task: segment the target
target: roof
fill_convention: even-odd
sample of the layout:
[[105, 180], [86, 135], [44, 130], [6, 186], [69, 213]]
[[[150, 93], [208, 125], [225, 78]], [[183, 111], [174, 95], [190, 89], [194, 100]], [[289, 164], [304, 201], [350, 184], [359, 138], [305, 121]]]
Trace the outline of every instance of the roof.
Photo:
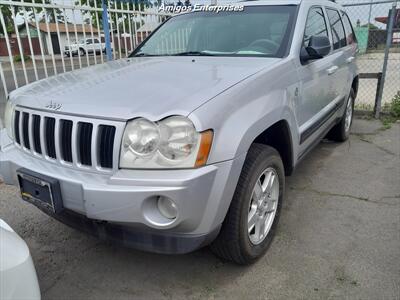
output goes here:
[[[396, 9], [395, 22], [395, 27], [400, 26], [400, 9]], [[382, 17], [375, 17], [375, 21], [386, 24], [388, 23], [388, 17], [386, 16]]]
[[137, 32], [151, 32], [155, 29], [160, 25], [160, 23], [154, 22], [146, 22], [146, 23], [142, 25], [142, 26], [137, 29]]
[[[98, 29], [95, 27], [85, 24], [76, 24], [76, 29], [77, 33], [81, 33], [85, 32], [90, 34], [92, 29], [94, 33], [98, 33]], [[62, 33], [70, 32], [75, 32], [75, 26], [72, 24], [67, 24], [67, 26], [63, 23], [58, 23], [59, 32]], [[50, 33], [55, 32], [57, 32], [57, 24], [55, 23], [48, 23]], [[48, 32], [46, 23], [38, 23], [39, 27], [39, 30], [43, 32]], [[35, 23], [30, 23], [31, 26], [37, 28]]]
[[318, 4], [325, 5], [334, 5], [332, 6], [339, 5], [339, 4], [334, 1], [330, 0], [251, 0], [249, 1], [237, 2], [233, 4], [241, 4], [247, 6], [254, 6], [275, 5], [298, 5], [303, 2], [318, 2]]
[[248, 1], [232, 3], [232, 4], [237, 5], [253, 6], [274, 5], [297, 5], [301, 3], [301, 0], [262, 0], [256, 1], [252, 0], [254, 1]]

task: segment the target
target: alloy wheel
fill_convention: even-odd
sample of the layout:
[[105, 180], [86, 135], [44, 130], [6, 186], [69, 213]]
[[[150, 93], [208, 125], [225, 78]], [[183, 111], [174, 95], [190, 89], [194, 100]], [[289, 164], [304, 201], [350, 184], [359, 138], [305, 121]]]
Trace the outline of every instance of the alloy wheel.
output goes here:
[[252, 195], [250, 200], [248, 212], [248, 235], [252, 244], [256, 245], [262, 243], [268, 234], [274, 221], [278, 206], [279, 194], [279, 178], [275, 169], [270, 167], [264, 170], [258, 179], [253, 189]]

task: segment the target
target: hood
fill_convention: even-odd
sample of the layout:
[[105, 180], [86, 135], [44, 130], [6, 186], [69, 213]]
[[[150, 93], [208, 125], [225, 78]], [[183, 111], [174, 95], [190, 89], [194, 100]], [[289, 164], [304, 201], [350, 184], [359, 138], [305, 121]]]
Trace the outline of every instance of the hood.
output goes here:
[[188, 115], [194, 110], [217, 95], [228, 89], [244, 79], [279, 61], [275, 58], [201, 57], [145, 57], [124, 59], [65, 73], [35, 82], [12, 92], [10, 98], [17, 104], [36, 109], [46, 110], [46, 106], [50, 103], [62, 106], [57, 112], [79, 115], [92, 116], [110, 119], [127, 120], [139, 116], [148, 118], [155, 121], [170, 115]]

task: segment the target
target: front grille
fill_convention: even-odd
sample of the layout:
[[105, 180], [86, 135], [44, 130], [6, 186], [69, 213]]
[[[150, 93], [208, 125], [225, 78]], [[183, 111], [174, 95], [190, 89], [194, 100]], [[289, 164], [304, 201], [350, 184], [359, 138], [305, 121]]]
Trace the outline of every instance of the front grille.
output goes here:
[[122, 134], [124, 123], [120, 122], [102, 121], [97, 120], [93, 121], [88, 121], [84, 118], [72, 117], [67, 118], [63, 115], [50, 115], [28, 109], [17, 108], [14, 115], [14, 131], [15, 143], [19, 145], [24, 150], [48, 160], [57, 161], [66, 165], [84, 168], [91, 168], [112, 169], [116, 167], [114, 163], [114, 156], [118, 149], [114, 149], [116, 136], [120, 139]]
[[23, 125], [23, 139], [25, 148], [30, 149], [29, 132], [28, 128], [29, 124], [29, 114], [27, 113], [23, 113], [23, 121], [22, 119]]
[[18, 111], [15, 112], [14, 123], [14, 133], [15, 139], [18, 144], [20, 144], [20, 129], [19, 131], [20, 123], [20, 112]]
[[92, 164], [92, 151], [91, 147], [92, 133], [93, 127], [91, 123], [86, 123], [80, 122], [79, 124], [78, 122], [79, 138], [79, 148], [80, 160], [83, 165], [91, 166]]
[[63, 120], [65, 119], [61, 120], [61, 137], [63, 142], [61, 145], [61, 155], [63, 160], [67, 162], [72, 162], [72, 132], [73, 122], [69, 120]]
[[33, 144], [35, 152], [39, 154], [42, 154], [41, 146], [40, 133], [40, 129], [41, 119], [39, 115], [33, 115]]
[[57, 158], [56, 154], [55, 143], [55, 118], [45, 117], [45, 132], [46, 148], [46, 152], [48, 156], [49, 157], [55, 159]]
[[113, 146], [116, 128], [113, 126], [109, 126], [101, 125], [100, 128], [100, 145], [99, 149], [100, 151], [99, 155], [100, 159], [100, 163], [106, 168], [111, 168], [112, 166], [113, 152]]

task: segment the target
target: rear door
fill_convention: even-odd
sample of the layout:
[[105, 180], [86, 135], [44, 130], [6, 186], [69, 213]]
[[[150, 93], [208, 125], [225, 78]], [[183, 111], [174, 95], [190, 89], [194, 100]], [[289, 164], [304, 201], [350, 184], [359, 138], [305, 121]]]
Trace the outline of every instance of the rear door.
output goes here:
[[327, 7], [326, 10], [331, 29], [332, 40], [333, 46], [333, 51], [331, 55], [332, 62], [332, 66], [328, 69], [328, 73], [330, 77], [331, 84], [335, 92], [335, 96], [334, 101], [339, 104], [344, 103], [347, 97], [348, 93], [348, 88], [351, 84], [349, 76], [348, 65], [348, 61], [349, 55], [344, 27], [339, 11], [335, 8]]
[[100, 42], [96, 37], [95, 39], [93, 39], [94, 44], [94, 48], [96, 52], [100, 52], [102, 50], [102, 46]]
[[[340, 11], [342, 17], [342, 21], [344, 26], [346, 38], [346, 42], [347, 44], [344, 50], [347, 65], [348, 77], [348, 87], [346, 88], [350, 89], [350, 85], [349, 83], [353, 81], [355, 75], [358, 74], [357, 67], [355, 62], [356, 56], [358, 49], [357, 39], [352, 26], [350, 20], [348, 16], [344, 11]], [[347, 94], [350, 94], [348, 89]]]

